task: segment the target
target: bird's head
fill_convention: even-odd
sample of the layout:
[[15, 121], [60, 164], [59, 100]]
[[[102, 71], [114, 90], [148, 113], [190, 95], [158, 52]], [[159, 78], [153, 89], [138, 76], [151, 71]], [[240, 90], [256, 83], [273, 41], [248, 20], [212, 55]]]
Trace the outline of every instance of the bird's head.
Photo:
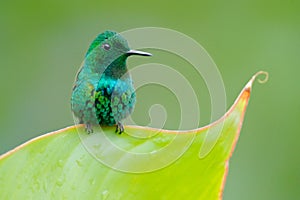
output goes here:
[[[151, 54], [149, 53], [130, 49], [127, 40], [119, 34], [113, 31], [105, 31], [97, 36], [96, 38], [91, 44], [86, 54], [86, 60], [90, 60], [89, 64], [96, 65], [97, 65], [97, 68], [101, 68], [110, 66], [113, 63], [117, 64], [116, 65], [124, 63], [129, 56], [134, 55], [147, 56], [151, 56]], [[117, 62], [119, 63], [114, 63]]]

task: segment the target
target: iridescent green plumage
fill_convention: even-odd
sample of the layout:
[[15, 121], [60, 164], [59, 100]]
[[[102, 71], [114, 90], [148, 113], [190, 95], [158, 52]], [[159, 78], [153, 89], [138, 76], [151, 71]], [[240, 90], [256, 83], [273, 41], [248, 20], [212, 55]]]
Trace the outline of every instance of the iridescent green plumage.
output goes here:
[[118, 33], [111, 31], [106, 31], [97, 36], [90, 46], [86, 54], [84, 62], [77, 75], [73, 89], [71, 104], [72, 110], [75, 116], [79, 119], [79, 123], [83, 123], [86, 125], [88, 132], [92, 131], [92, 125], [98, 124], [111, 126], [116, 124], [121, 133], [123, 128], [121, 121], [129, 115], [133, 110], [136, 99], [135, 92], [133, 87], [132, 80], [127, 68], [126, 63], [128, 56], [133, 55], [141, 55], [148, 56], [152, 54], [139, 51], [130, 50], [127, 41]]

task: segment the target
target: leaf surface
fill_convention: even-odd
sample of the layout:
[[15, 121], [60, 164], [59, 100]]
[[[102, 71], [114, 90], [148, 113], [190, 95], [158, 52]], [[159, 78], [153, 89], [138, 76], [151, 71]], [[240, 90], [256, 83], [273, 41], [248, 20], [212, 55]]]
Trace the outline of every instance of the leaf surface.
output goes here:
[[73, 126], [37, 137], [29, 141], [0, 157], [0, 199], [123, 199], [198, 199], [213, 200], [222, 198], [222, 192], [228, 168], [228, 162], [237, 141], [250, 95], [252, 85], [256, 76], [265, 72], [259, 72], [254, 75], [243, 89], [233, 105], [225, 115], [215, 122], [207, 126], [193, 130], [181, 131], [162, 130], [153, 128], [134, 126], [125, 126], [125, 133], [118, 135], [113, 127], [96, 128], [93, 134], [86, 134], [83, 126]]

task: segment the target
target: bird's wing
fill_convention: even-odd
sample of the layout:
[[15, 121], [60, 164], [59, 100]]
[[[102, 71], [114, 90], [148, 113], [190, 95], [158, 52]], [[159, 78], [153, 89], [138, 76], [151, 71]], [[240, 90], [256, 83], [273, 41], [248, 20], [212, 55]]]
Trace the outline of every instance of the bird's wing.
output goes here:
[[93, 84], [91, 82], [87, 81], [81, 81], [76, 83], [73, 89], [72, 98], [71, 103], [72, 101], [72, 111], [74, 112], [75, 116], [79, 118], [81, 122], [86, 123], [93, 120], [89, 119], [92, 118], [93, 112], [95, 112], [94, 108], [95, 102], [95, 88]]

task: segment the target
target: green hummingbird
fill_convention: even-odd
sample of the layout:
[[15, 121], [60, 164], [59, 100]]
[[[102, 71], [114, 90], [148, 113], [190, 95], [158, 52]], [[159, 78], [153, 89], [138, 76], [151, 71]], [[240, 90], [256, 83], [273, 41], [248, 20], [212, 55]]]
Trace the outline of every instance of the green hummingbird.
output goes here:
[[88, 49], [83, 63], [76, 76], [71, 99], [71, 108], [74, 115], [80, 124], [84, 124], [88, 133], [93, 132], [92, 126], [97, 125], [112, 126], [116, 125], [116, 132], [122, 133], [125, 130], [122, 124], [122, 120], [132, 113], [136, 100], [136, 96], [132, 79], [128, 71], [126, 63], [128, 57], [132, 55], [151, 56], [150, 53], [130, 49], [127, 40], [118, 33], [113, 31], [105, 31], [97, 36], [95, 40], [91, 44]]

